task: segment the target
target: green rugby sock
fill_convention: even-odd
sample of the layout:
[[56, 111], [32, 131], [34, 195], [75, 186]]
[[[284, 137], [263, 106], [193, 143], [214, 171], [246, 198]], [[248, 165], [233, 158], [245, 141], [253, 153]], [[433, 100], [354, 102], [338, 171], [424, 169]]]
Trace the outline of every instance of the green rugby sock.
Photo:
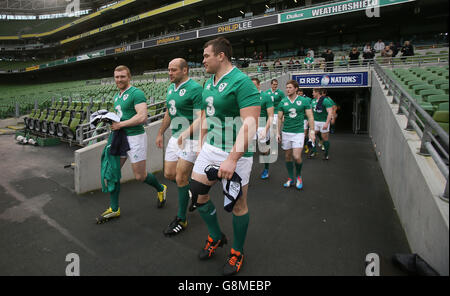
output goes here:
[[323, 146], [324, 144], [325, 152], [325, 156], [328, 156], [330, 146], [330, 142], [328, 141], [324, 141]]
[[296, 171], [296, 175], [297, 177], [301, 176], [301, 172], [303, 164], [304, 163], [295, 163]]
[[232, 220], [234, 236], [232, 248], [237, 251], [239, 252], [243, 252], [243, 249], [247, 233], [247, 231], [249, 223], [249, 214], [248, 211], [245, 215], [241, 216], [237, 216], [233, 214], [233, 220]]
[[110, 193], [110, 205], [111, 209], [115, 212], [118, 211], [119, 205], [119, 201], [120, 185], [120, 181], [116, 183], [115, 190]]
[[160, 192], [164, 190], [164, 188], [158, 181], [154, 175], [150, 173], [148, 173], [146, 178], [144, 182], [149, 185], [153, 187], [159, 192]]
[[292, 162], [286, 162], [286, 167], [288, 171], [288, 174], [289, 178], [293, 179], [294, 174], [293, 169], [294, 171], [294, 163]]
[[198, 211], [200, 215], [207, 225], [208, 231], [210, 236], [214, 241], [218, 241], [222, 238], [222, 234], [218, 221], [217, 216], [216, 209], [214, 205], [210, 199], [207, 203], [198, 207]]
[[187, 185], [183, 187], [178, 187], [178, 211], [177, 216], [184, 221], [186, 220], [186, 214], [189, 201], [189, 185]]

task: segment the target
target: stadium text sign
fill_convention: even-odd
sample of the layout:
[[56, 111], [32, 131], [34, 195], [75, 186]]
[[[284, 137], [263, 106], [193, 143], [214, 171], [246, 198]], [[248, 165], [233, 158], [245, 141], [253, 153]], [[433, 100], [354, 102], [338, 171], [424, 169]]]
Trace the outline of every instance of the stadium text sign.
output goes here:
[[293, 75], [292, 79], [298, 81], [300, 88], [311, 87], [369, 87], [368, 72], [352, 72], [348, 73], [329, 73], [311, 74]]
[[280, 23], [284, 23], [294, 21], [298, 21], [308, 19], [335, 15], [374, 8], [415, 1], [416, 0], [350, 0], [337, 3], [326, 5], [284, 13], [280, 14]]
[[278, 15], [271, 16], [259, 18], [223, 25], [198, 30], [198, 37], [202, 37], [213, 36], [220, 34], [228, 33], [253, 29], [260, 27], [277, 24], [278, 22]]

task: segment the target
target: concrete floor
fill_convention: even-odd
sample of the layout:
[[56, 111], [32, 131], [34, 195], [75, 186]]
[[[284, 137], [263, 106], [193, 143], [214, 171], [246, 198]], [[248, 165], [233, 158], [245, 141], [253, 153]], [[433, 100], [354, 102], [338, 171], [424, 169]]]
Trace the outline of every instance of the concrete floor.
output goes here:
[[[65, 275], [67, 253], [79, 254], [81, 275], [221, 275], [221, 270], [232, 243], [233, 234], [230, 214], [222, 210], [223, 198], [219, 185], [212, 188], [211, 195], [217, 209], [222, 230], [229, 239], [229, 243], [208, 262], [198, 261], [197, 255], [207, 236], [207, 229], [197, 212], [188, 213], [189, 227], [177, 237], [167, 238], [161, 233], [177, 212], [177, 193], [175, 184], [164, 179], [160, 171], [155, 176], [168, 186], [167, 205], [161, 209], [156, 209], [156, 191], [146, 184], [133, 181], [122, 185], [120, 198], [121, 218], [102, 225], [95, 225], [95, 218], [109, 206], [109, 195], [96, 191], [79, 196], [74, 193], [73, 170], [63, 166], [73, 162], [73, 153], [76, 149], [65, 144], [55, 147], [36, 147], [16, 145], [11, 135], [0, 136], [0, 275]], [[318, 158], [313, 160], [305, 159], [303, 169], [304, 190], [298, 191], [294, 188], [285, 189], [281, 186], [287, 177], [283, 154], [270, 169], [270, 178], [263, 181], [258, 177], [264, 165], [254, 162], [249, 191], [250, 224], [245, 245], [245, 262], [239, 275], [263, 276], [312, 275], [365, 275], [365, 255], [376, 252], [381, 259], [380, 275], [403, 275], [390, 261], [393, 253], [410, 253], [408, 243], [391, 199], [386, 183], [367, 135], [336, 134], [331, 136], [330, 160], [326, 162]]]

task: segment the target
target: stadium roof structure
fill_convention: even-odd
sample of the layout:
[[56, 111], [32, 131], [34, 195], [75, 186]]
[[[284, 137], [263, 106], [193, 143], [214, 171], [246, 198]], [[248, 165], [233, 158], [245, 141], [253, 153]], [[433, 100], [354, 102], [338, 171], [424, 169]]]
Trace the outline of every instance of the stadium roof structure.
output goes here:
[[117, 2], [122, 2], [119, 0], [0, 0], [0, 12], [3, 14], [35, 14], [58, 13], [65, 13], [68, 5], [73, 4], [78, 1], [80, 10], [92, 9], [95, 10], [102, 6]]

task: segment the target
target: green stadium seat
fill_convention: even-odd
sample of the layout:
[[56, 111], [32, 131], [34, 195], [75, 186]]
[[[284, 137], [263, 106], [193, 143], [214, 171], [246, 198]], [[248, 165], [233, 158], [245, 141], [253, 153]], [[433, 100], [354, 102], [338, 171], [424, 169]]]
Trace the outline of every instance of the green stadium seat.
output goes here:
[[42, 122], [41, 132], [46, 133], [48, 133], [49, 129], [49, 122], [53, 121], [55, 117], [56, 113], [55, 110], [51, 109], [48, 116], [47, 115], [47, 119]]
[[39, 118], [35, 120], [35, 130], [37, 131], [41, 131], [42, 127], [42, 122], [47, 119], [47, 117], [49, 113], [47, 109], [45, 109], [41, 114]]
[[91, 110], [91, 114], [98, 111], [99, 109], [100, 111], [100, 103], [98, 102], [94, 102], [92, 107]]
[[446, 93], [443, 90], [439, 89], [425, 89], [427, 90], [423, 90], [419, 91], [419, 97], [420, 95], [423, 99], [423, 100], [427, 101], [428, 96], [433, 95], [442, 95]]
[[445, 90], [443, 91], [447, 94], [449, 94], [449, 85], [447, 84], [441, 84], [443, 85], [439, 85], [439, 89]]
[[413, 85], [411, 89], [414, 91], [414, 94], [418, 95], [421, 90], [433, 89], [433, 86], [424, 84], [417, 84]]
[[36, 109], [32, 109], [31, 113], [28, 116], [24, 117], [24, 123], [26, 128], [28, 128], [29, 124], [29, 122], [31, 119], [36, 113]]
[[108, 102], [103, 102], [104, 103], [101, 103], [99, 111], [100, 110], [104, 109], [102, 110], [108, 110]]
[[449, 112], [448, 110], [446, 111], [437, 111], [433, 114], [433, 118], [447, 133], [448, 135], [449, 131]]
[[48, 130], [50, 135], [56, 135], [57, 131], [57, 127], [60, 122], [61, 122], [63, 114], [61, 110], [60, 110], [56, 112], [58, 113], [52, 121], [49, 121], [49, 128]]
[[34, 116], [30, 116], [30, 120], [28, 122], [28, 128], [31, 130], [33, 130], [35, 126], [35, 120], [39, 118], [41, 113], [40, 109], [37, 109], [35, 113], [32, 115]]
[[82, 101], [78, 102], [77, 103], [77, 104], [74, 110], [74, 112], [81, 112], [83, 105]]
[[443, 78], [435, 75], [429, 75], [424, 77], [426, 78], [424, 79], [428, 84], [432, 84], [434, 81], [442, 79]]
[[437, 104], [448, 102], [449, 100], [449, 95], [445, 95], [446, 94], [442, 95], [430, 95], [428, 98], [428, 102], [434, 105], [434, 104], [439, 105]]
[[432, 81], [432, 83], [431, 84], [436, 86], [438, 85], [447, 84], [448, 86], [449, 81], [447, 79], [443, 79], [442, 78]]
[[56, 132], [58, 137], [63, 137], [64, 135], [64, 131], [63, 126], [68, 127], [71, 119], [71, 111], [70, 113], [68, 109], [65, 113], [64, 117], [62, 118], [61, 122], [59, 122], [56, 126]]
[[64, 132], [68, 139], [72, 140], [76, 138], [76, 131], [79, 126], [81, 122], [81, 114], [80, 112], [76, 112], [70, 124], [70, 126], [63, 126]]
[[449, 109], [449, 102], [443, 102], [445, 103], [440, 103], [438, 106], [437, 110], [442, 111], [448, 111]]

